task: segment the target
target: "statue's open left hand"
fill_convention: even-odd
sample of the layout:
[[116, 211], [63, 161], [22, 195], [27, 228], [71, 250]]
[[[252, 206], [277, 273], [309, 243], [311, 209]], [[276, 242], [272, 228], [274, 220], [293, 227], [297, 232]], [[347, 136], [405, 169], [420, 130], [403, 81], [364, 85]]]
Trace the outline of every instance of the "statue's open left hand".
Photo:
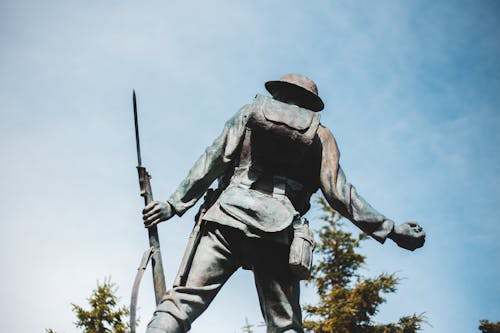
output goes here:
[[171, 205], [167, 202], [152, 201], [144, 208], [143, 213], [143, 218], [145, 227], [148, 228], [153, 226], [161, 222], [170, 219], [174, 215], [174, 211]]
[[407, 222], [394, 227], [394, 229], [389, 236], [392, 240], [396, 242], [398, 246], [412, 251], [423, 246], [425, 242], [425, 233], [420, 225], [414, 222]]

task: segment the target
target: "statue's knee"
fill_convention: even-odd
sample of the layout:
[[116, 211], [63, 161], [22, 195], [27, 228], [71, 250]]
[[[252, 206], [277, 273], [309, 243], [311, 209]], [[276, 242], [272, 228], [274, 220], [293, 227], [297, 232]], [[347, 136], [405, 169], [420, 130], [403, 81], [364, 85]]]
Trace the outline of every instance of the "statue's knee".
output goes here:
[[147, 327], [146, 333], [183, 333], [176, 319], [168, 313], [162, 312], [155, 312], [155, 313], [152, 319], [149, 323]]

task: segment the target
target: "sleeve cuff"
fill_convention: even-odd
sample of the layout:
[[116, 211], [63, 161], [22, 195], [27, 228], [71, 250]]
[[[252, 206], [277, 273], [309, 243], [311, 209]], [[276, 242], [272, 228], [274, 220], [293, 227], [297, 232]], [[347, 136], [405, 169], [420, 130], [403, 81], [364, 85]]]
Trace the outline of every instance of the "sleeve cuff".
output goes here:
[[185, 207], [183, 207], [182, 203], [176, 201], [171, 198], [170, 198], [166, 201], [170, 204], [174, 211], [176, 215], [180, 217], [186, 212], [187, 208]]
[[393, 231], [394, 227], [394, 223], [392, 220], [386, 219], [380, 226], [377, 230], [369, 235], [382, 244], [384, 244], [385, 241], [389, 234]]

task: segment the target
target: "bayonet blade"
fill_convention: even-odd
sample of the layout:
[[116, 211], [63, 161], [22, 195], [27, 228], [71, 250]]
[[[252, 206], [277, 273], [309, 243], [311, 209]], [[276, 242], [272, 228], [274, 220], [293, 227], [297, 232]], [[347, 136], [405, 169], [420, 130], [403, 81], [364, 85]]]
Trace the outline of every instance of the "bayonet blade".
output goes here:
[[142, 164], [140, 148], [139, 128], [138, 123], [137, 107], [136, 96], [135, 90], [133, 90], [133, 100], [134, 120], [135, 127], [136, 145], [138, 162], [138, 166], [141, 166]]

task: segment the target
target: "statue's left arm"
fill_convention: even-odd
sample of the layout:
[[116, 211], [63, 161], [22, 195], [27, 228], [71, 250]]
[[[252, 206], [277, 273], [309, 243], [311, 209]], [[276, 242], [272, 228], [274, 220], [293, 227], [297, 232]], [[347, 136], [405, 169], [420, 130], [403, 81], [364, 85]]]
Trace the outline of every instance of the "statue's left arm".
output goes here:
[[381, 243], [385, 242], [386, 238], [391, 238], [400, 246], [409, 250], [413, 250], [422, 246], [425, 240], [425, 234], [420, 226], [415, 223], [404, 223], [396, 227], [394, 222], [386, 217], [371, 206], [363, 197], [359, 195], [355, 187], [347, 181], [344, 173], [339, 164], [339, 153], [337, 145], [332, 134], [326, 127], [320, 126], [318, 133], [322, 147], [322, 158], [320, 176], [321, 189], [326, 199], [332, 208], [351, 221], [363, 231]]
[[206, 191], [213, 181], [223, 174], [228, 167], [239, 157], [239, 149], [243, 140], [248, 113], [248, 109], [245, 105], [230, 119], [226, 123], [222, 132], [198, 159], [190, 170], [187, 176], [180, 184], [168, 200], [175, 210], [176, 214], [180, 216], [187, 210], [194, 205], [197, 201]]
[[187, 176], [179, 185], [175, 191], [166, 202], [154, 201], [144, 208], [143, 214], [144, 224], [148, 227], [169, 219], [175, 214], [181, 216], [201, 198], [213, 181], [223, 174], [239, 155], [239, 149], [243, 140], [248, 113], [248, 107], [244, 106], [230, 119], [226, 123], [222, 132], [198, 159], [190, 170]]

